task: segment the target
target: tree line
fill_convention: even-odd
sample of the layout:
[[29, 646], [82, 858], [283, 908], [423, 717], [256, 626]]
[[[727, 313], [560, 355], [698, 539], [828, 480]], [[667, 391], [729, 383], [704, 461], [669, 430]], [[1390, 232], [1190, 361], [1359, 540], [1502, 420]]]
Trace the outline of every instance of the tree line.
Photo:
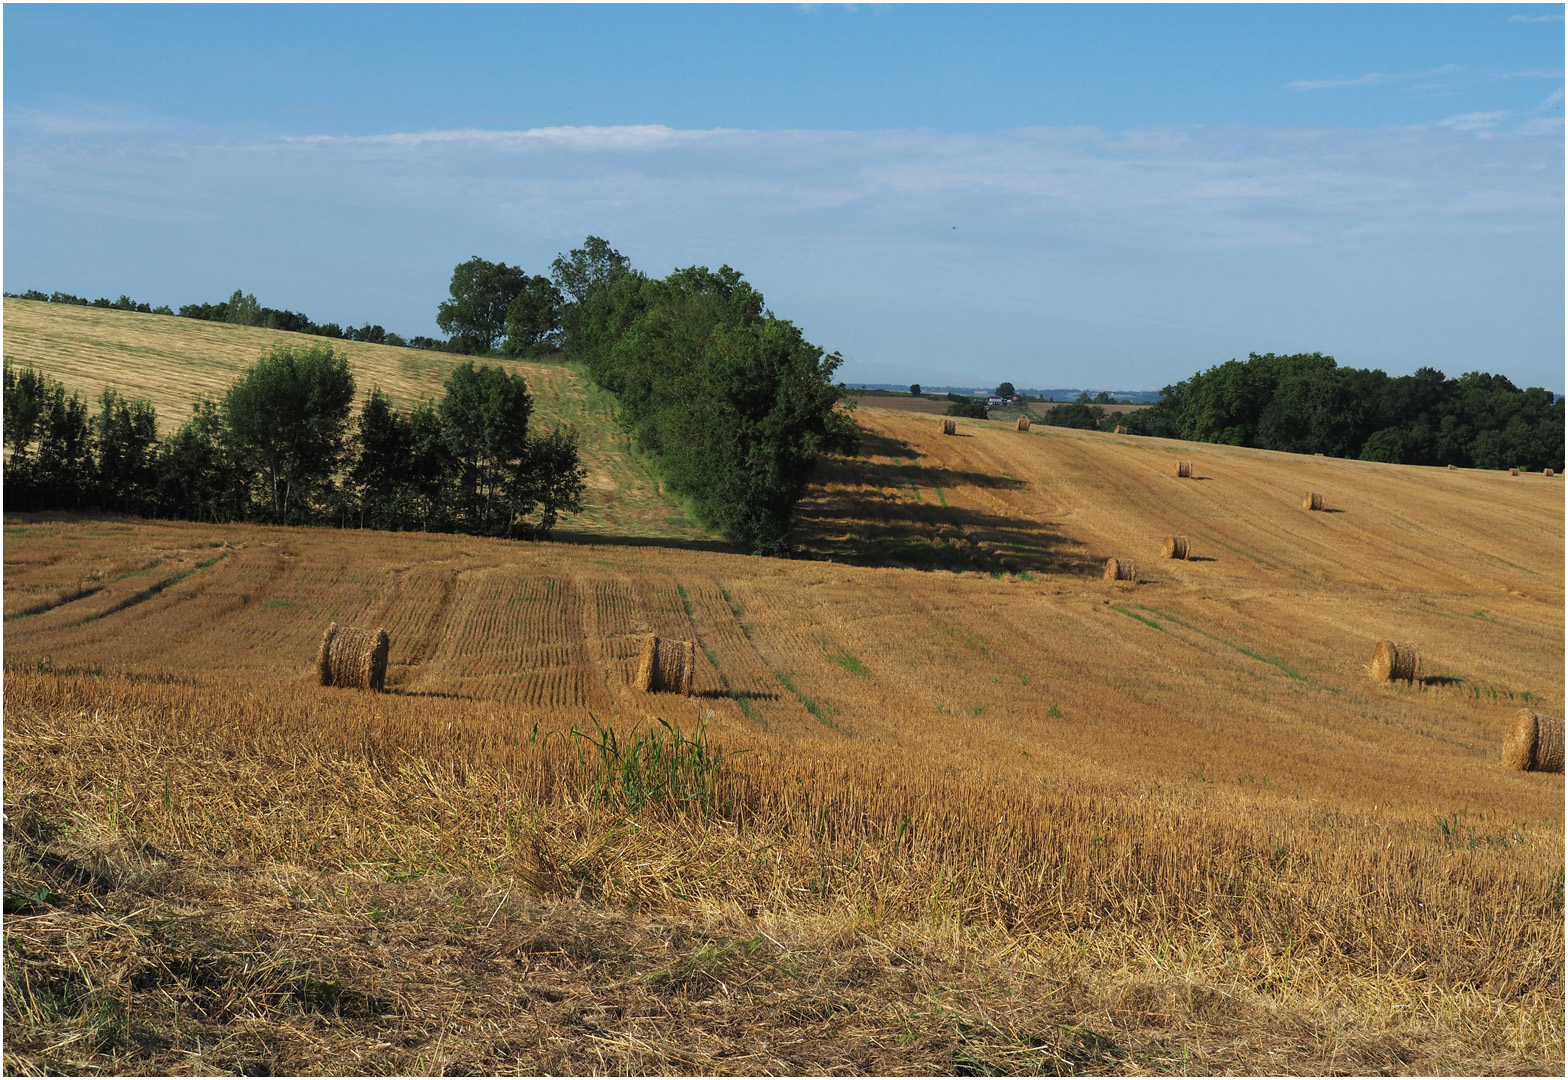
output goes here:
[[831, 378], [843, 361], [806, 341], [798, 328], [767, 310], [763, 296], [735, 269], [692, 266], [655, 279], [637, 270], [602, 238], [589, 236], [582, 246], [554, 259], [549, 277], [476, 257], [455, 267], [447, 300], [438, 309], [437, 322], [461, 351], [526, 356], [557, 354], [583, 365], [593, 383], [615, 395], [617, 422], [698, 522], [754, 554], [787, 555], [794, 508], [805, 492], [819, 453], [856, 452], [859, 432], [840, 406], [844, 394]]
[[308, 334], [327, 338], [433, 350], [460, 351], [444, 340], [423, 336], [405, 338], [376, 324], [341, 326], [335, 322], [317, 323], [302, 313], [260, 305], [255, 296], [237, 289], [226, 301], [182, 305], [177, 312], [165, 305], [155, 307], [122, 294], [117, 301], [104, 298], [93, 300], [63, 292], [46, 293], [39, 290], [4, 295], [26, 300], [164, 315], [172, 315], [202, 321], [220, 322]]
[[573, 433], [531, 434], [532, 401], [522, 377], [468, 361], [452, 370], [444, 384], [444, 398], [400, 413], [379, 389], [372, 389], [351, 424], [356, 388], [345, 357], [327, 345], [276, 345], [240, 376], [219, 401], [198, 401], [183, 426], [160, 439], [153, 405], [104, 389], [95, 415], [77, 393], [30, 367], [4, 366], [4, 484], [8, 509], [98, 511], [213, 522], [248, 521], [461, 532], [515, 538], [546, 536], [561, 513], [579, 511], [584, 480]]
[[1564, 470], [1564, 401], [1540, 387], [1520, 389], [1504, 376], [1472, 371], [1454, 379], [1426, 366], [1411, 375], [1392, 377], [1381, 371], [1338, 366], [1333, 358], [1319, 353], [1284, 355], [1251, 353], [1245, 362], [1231, 360], [1164, 389], [1160, 401], [1146, 409], [1099, 420], [1099, 427], [1115, 420], [1137, 434], [1414, 465], [1449, 465], [1487, 469]]

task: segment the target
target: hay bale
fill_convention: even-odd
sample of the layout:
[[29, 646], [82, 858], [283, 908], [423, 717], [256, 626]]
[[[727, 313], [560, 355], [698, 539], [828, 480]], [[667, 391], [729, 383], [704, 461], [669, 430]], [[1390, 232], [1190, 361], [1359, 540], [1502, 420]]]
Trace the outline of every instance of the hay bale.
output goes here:
[[1322, 452], [1315, 452], [1313, 456], [1319, 458], [1325, 457], [1325, 454]]
[[1519, 771], [1564, 772], [1564, 722], [1562, 717], [1552, 717], [1521, 708], [1511, 720], [1502, 748], [1502, 764], [1507, 768]]
[[1453, 464], [1448, 464], [1446, 467], [1447, 471], [1457, 471], [1457, 466]]
[[639, 665], [634, 685], [637, 690], [650, 693], [673, 692], [689, 696], [692, 692], [692, 683], [695, 666], [695, 647], [693, 642], [662, 639], [650, 634], [644, 641], [639, 658]]
[[1188, 539], [1184, 536], [1166, 536], [1162, 546], [1161, 557], [1185, 560], [1189, 558], [1189, 548]]
[[1192, 474], [1192, 467], [1190, 462], [1184, 461], [1177, 461], [1176, 466], [1175, 475], [1180, 478], [1191, 478]]
[[1548, 467], [1543, 469], [1543, 475], [1547, 477], [1551, 477], [1555, 476], [1554, 470]]
[[1026, 416], [1021, 416], [1017, 419], [1016, 426], [1016, 430], [1023, 432], [1029, 431], [1030, 427], [1030, 419]]
[[1127, 428], [1123, 425], [1115, 425], [1113, 432], [1114, 434], [1123, 435], [1127, 433]]
[[956, 435], [956, 419], [944, 418], [941, 422], [940, 433], [945, 436], [951, 436]]
[[1418, 676], [1420, 664], [1418, 651], [1415, 645], [1410, 643], [1398, 643], [1388, 640], [1381, 640], [1375, 646], [1369, 670], [1370, 677], [1376, 681], [1399, 681], [1414, 682]]
[[1107, 581], [1136, 581], [1136, 571], [1135, 564], [1131, 561], [1112, 558], [1106, 560], [1103, 577]]
[[323, 634], [318, 651], [317, 676], [320, 685], [384, 691], [389, 639], [383, 628], [369, 629], [340, 626], [333, 621]]
[[1508, 475], [1512, 476], [1516, 476], [1520, 475], [1520, 470], [1516, 467], [1511, 467], [1508, 471]]
[[1316, 492], [1309, 492], [1303, 497], [1302, 508], [1309, 511], [1319, 511], [1323, 510], [1323, 498], [1321, 494]]

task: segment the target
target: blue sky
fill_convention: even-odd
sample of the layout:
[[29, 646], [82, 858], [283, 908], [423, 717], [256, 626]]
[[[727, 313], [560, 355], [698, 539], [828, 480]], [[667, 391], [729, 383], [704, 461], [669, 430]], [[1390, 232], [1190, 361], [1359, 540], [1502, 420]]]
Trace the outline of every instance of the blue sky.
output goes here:
[[475, 254], [545, 272], [554, 254], [601, 234], [650, 274], [696, 263], [739, 267], [813, 342], [846, 355], [846, 380], [1153, 388], [1248, 351], [1324, 351], [1357, 366], [1491, 370], [1561, 391], [1564, 383], [1563, 6], [1520, 6], [260, 7], [8, 6], [4, 10], [4, 285], [178, 303], [223, 298], [236, 287], [317, 318], [430, 334], [454, 264]]

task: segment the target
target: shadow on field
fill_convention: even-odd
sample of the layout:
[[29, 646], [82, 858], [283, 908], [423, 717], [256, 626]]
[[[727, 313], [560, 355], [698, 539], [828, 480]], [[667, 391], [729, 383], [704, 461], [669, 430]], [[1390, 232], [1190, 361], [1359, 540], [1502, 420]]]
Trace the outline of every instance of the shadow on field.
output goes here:
[[560, 529], [553, 529], [548, 539], [553, 542], [576, 545], [622, 547], [656, 547], [672, 549], [736, 554], [743, 549], [718, 539], [687, 539], [606, 534]]
[[922, 464], [921, 453], [901, 440], [876, 433], [862, 432], [862, 458], [823, 458], [810, 488], [796, 510], [792, 544], [798, 556], [866, 566], [1000, 573], [1099, 574], [1098, 564], [1079, 553], [1067, 551], [1063, 539], [1032, 520], [948, 503], [947, 492], [967, 488], [1001, 492], [1022, 492], [1027, 485], [1008, 477]]
[[750, 691], [715, 689], [693, 691], [692, 696], [697, 698], [727, 700], [738, 699], [772, 701], [779, 700], [779, 695], [775, 693], [766, 691]]

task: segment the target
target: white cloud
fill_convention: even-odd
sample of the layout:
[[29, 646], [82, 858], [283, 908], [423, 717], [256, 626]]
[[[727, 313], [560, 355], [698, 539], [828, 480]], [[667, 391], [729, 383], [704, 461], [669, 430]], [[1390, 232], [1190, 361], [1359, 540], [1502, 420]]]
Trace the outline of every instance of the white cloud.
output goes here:
[[1506, 111], [1477, 111], [1447, 117], [1437, 122], [1437, 126], [1451, 128], [1461, 131], [1495, 130], [1501, 121], [1513, 114]]
[[1310, 91], [1386, 85], [1409, 82], [1414, 80], [1455, 75], [1466, 70], [1459, 65], [1445, 65], [1428, 71], [1413, 73], [1367, 73], [1356, 77], [1293, 81], [1286, 84], [1287, 89], [1299, 91]]
[[1565, 16], [1562, 12], [1549, 14], [1535, 15], [1524, 15], [1518, 14], [1512, 15], [1507, 19], [1507, 23], [1541, 23], [1562, 22]]
[[580, 150], [638, 150], [657, 149], [724, 137], [739, 133], [730, 129], [682, 130], [660, 125], [629, 125], [625, 126], [564, 126], [514, 130], [457, 129], [361, 136], [314, 135], [287, 137], [282, 141], [309, 146], [347, 146], [404, 148], [427, 147], [467, 147], [515, 150], [562, 147]]

